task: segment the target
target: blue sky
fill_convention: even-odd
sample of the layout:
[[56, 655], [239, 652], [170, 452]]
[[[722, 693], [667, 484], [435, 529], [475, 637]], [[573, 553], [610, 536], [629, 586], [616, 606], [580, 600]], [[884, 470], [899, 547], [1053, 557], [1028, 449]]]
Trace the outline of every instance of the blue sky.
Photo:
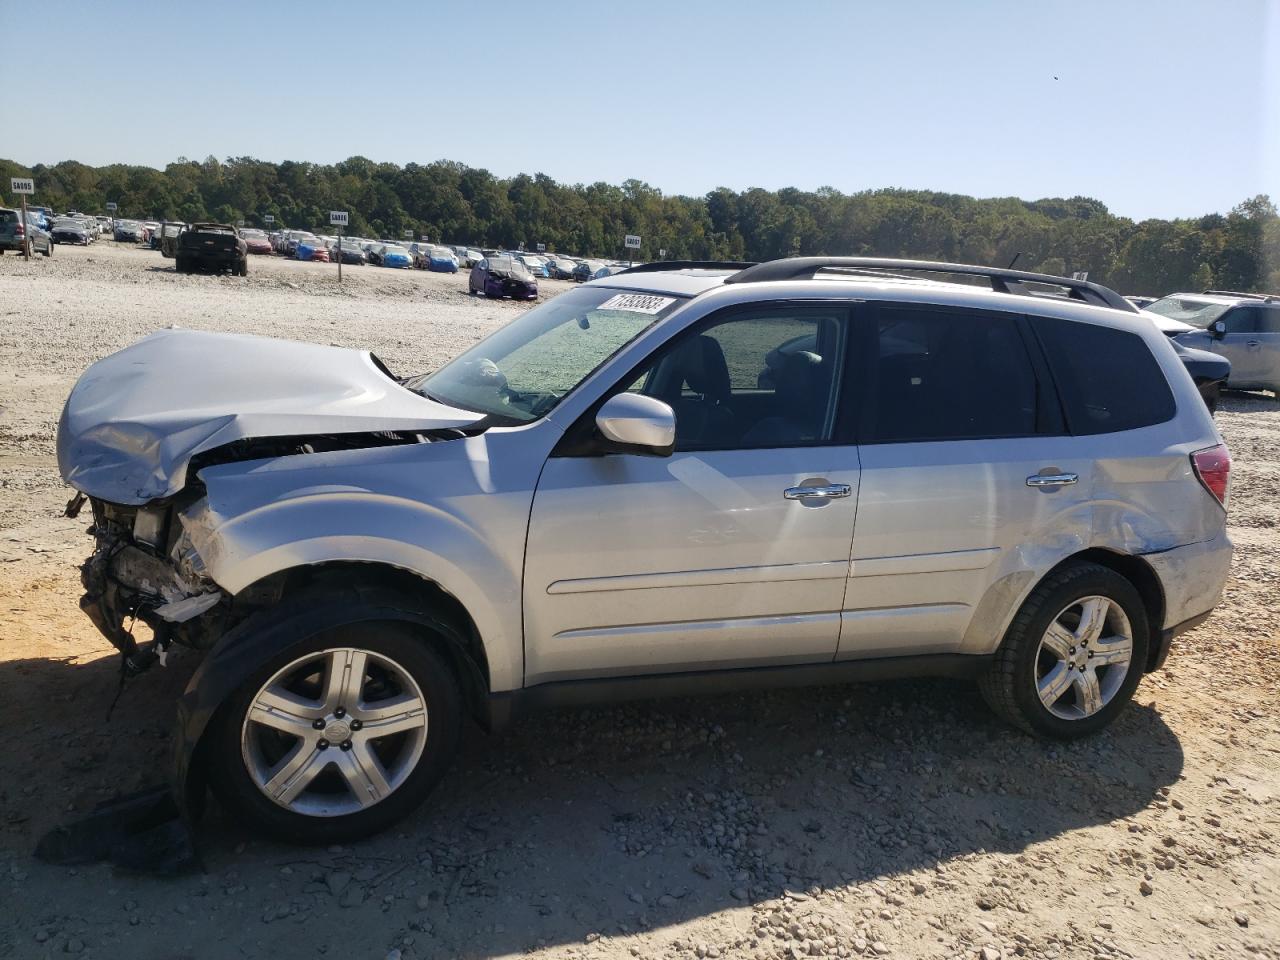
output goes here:
[[33, 54], [30, 86], [8, 85], [0, 105], [0, 155], [28, 164], [69, 159], [163, 165], [173, 159], [238, 156], [330, 162], [356, 154], [398, 163], [450, 158], [506, 175], [537, 171], [566, 182], [644, 180], [669, 193], [701, 194], [715, 187], [927, 188], [983, 196], [1090, 196], [1135, 219], [1219, 212], [1261, 191], [1280, 203], [1280, 0], [911, 0], [800, 2], [630, 0], [624, 3], [383, 2], [82, 2], [6, 0], [7, 22], [21, 8]]

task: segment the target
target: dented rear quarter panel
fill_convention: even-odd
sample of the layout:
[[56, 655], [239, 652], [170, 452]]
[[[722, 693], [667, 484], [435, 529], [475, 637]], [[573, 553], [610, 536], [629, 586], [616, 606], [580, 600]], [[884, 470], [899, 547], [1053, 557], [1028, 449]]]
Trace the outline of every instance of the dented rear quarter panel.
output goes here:
[[523, 677], [521, 583], [529, 510], [539, 471], [561, 431], [547, 420], [525, 427], [492, 429], [478, 436], [426, 443], [276, 458], [208, 467], [199, 474], [208, 495], [185, 513], [182, 520], [212, 579], [232, 596], [270, 575], [294, 568], [329, 562], [364, 562], [385, 564], [413, 572], [454, 596], [470, 612], [486, 648], [493, 691], [519, 688]]

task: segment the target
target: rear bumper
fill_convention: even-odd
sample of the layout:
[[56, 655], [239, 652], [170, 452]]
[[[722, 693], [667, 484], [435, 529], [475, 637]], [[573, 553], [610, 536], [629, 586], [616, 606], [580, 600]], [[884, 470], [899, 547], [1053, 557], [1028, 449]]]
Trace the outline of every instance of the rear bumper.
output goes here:
[[1158, 669], [1167, 657], [1174, 637], [1189, 630], [1205, 620], [1219, 601], [1229, 572], [1233, 548], [1225, 531], [1214, 539], [1144, 556], [1160, 580], [1165, 595], [1165, 616], [1159, 632], [1159, 646], [1151, 662], [1151, 669]]

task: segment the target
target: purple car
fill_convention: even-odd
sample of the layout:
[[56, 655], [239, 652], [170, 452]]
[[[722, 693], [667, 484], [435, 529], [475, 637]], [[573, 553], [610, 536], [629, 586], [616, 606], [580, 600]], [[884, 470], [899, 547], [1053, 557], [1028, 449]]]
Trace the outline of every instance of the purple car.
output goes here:
[[537, 299], [538, 289], [536, 280], [522, 263], [508, 256], [492, 256], [478, 262], [471, 272], [469, 279], [469, 289], [472, 294], [481, 293], [490, 298], [511, 297], [515, 299]]

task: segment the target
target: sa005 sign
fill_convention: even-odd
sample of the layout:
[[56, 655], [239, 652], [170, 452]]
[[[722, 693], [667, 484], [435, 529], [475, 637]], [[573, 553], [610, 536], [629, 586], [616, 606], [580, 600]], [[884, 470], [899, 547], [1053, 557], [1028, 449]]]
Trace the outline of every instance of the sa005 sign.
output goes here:
[[35, 193], [33, 178], [25, 178], [11, 177], [11, 192], [15, 194], [25, 194], [30, 195]]
[[348, 226], [348, 211], [330, 211], [330, 225]]

